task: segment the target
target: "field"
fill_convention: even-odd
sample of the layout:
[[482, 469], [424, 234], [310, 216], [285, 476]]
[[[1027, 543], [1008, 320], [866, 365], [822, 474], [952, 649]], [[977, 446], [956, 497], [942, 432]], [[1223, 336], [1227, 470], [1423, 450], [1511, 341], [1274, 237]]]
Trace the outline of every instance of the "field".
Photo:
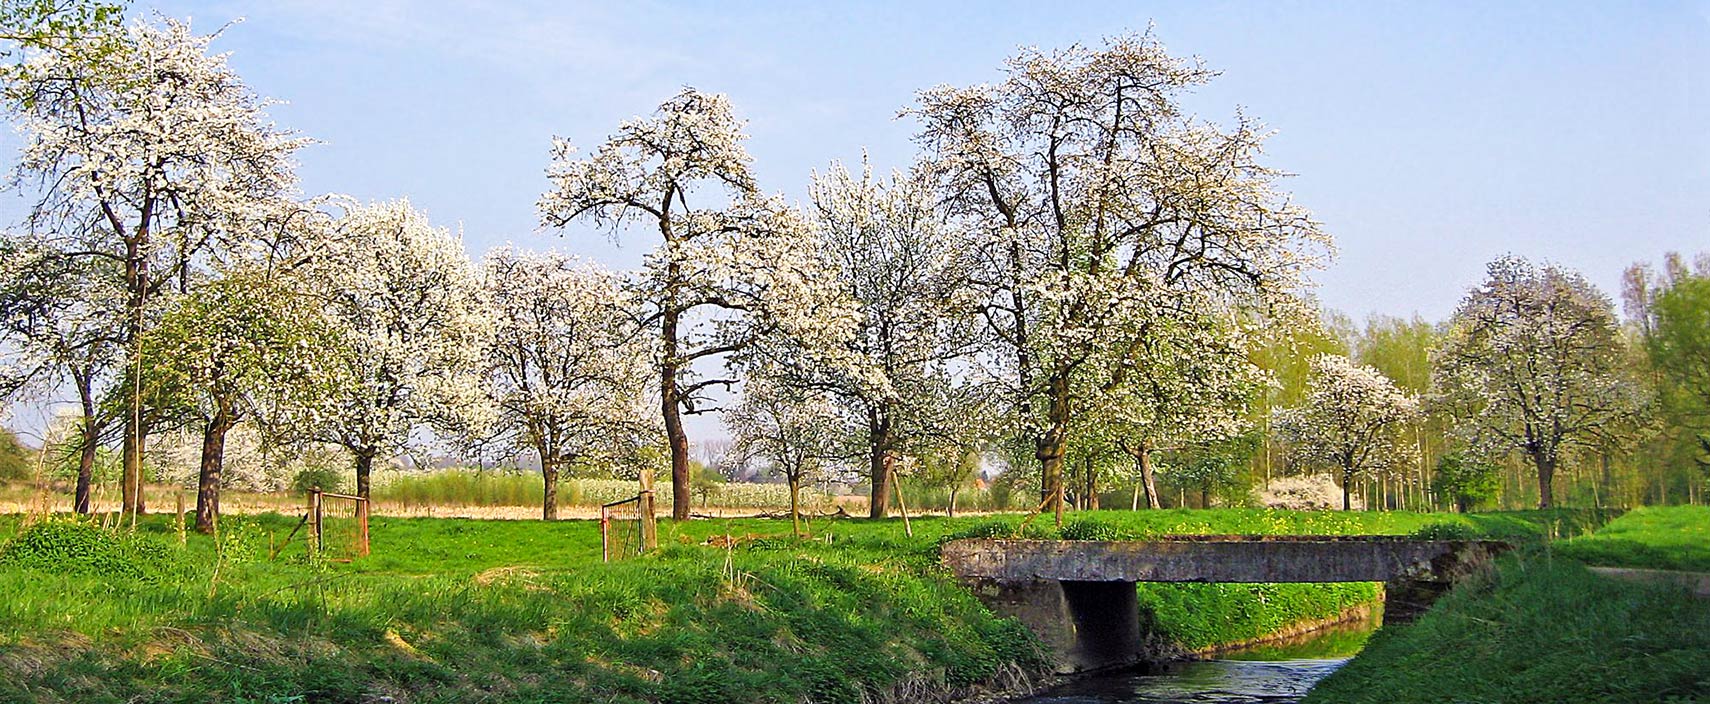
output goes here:
[[1623, 582], [1593, 574], [1581, 564], [1653, 568], [1702, 567], [1710, 556], [1710, 509], [1687, 506], [1633, 510], [1592, 534], [1505, 559], [1489, 579], [1459, 586], [1414, 625], [1375, 634], [1366, 650], [1313, 691], [1307, 702], [1406, 704], [1414, 702], [1710, 702], [1710, 600], [1694, 598], [1681, 588]]
[[[285, 515], [226, 518], [220, 538], [178, 534], [170, 517], [150, 516], [135, 536], [65, 523], [27, 530], [0, 554], [0, 591], [0, 700], [103, 702], [231, 701], [238, 702], [482, 701], [836, 702], [937, 700], [1026, 681], [1043, 663], [1030, 637], [1015, 622], [995, 618], [936, 567], [936, 545], [951, 535], [1017, 533], [1020, 517], [915, 520], [911, 538], [900, 520], [814, 520], [811, 539], [790, 538], [787, 520], [740, 519], [661, 523], [658, 553], [602, 565], [596, 523], [584, 521], [545, 522], [376, 517], [372, 556], [346, 563], [307, 559], [299, 542], [268, 559], [295, 522]], [[1230, 511], [1103, 511], [1068, 525], [1070, 534], [1263, 533], [1409, 533], [1447, 530], [1533, 539], [1585, 530], [1597, 517], [1574, 512], [1457, 515]], [[1278, 624], [1332, 613], [1375, 596], [1375, 588], [1190, 585], [1142, 595], [1158, 612], [1160, 627], [1186, 648], [1246, 639]], [[22, 518], [0, 517], [0, 538], [20, 532]], [[1029, 534], [1056, 534], [1030, 523]]]

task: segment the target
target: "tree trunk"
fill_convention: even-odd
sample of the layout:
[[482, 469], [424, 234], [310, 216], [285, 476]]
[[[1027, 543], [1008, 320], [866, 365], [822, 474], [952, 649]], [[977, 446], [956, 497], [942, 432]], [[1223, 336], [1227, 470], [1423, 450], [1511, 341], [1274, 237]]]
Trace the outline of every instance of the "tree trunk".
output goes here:
[[1554, 458], [1549, 456], [1542, 452], [1529, 453], [1537, 470], [1539, 486], [1539, 509], [1547, 509], [1553, 507], [1553, 479], [1557, 464]]
[[881, 409], [869, 410], [869, 454], [871, 487], [869, 513], [870, 518], [888, 518], [893, 487], [891, 480], [894, 467], [892, 424], [888, 413]]
[[1065, 372], [1057, 372], [1051, 377], [1048, 386], [1049, 398], [1048, 429], [1036, 441], [1036, 456], [1041, 462], [1041, 479], [1042, 503], [1054, 516], [1059, 527], [1063, 521], [1065, 488], [1063, 480], [1063, 461], [1066, 449], [1066, 440], [1069, 417], [1069, 381]]
[[[1606, 496], [1610, 498], [1610, 503], [1615, 503], [1613, 493], [1614, 485], [1611, 458], [1608, 450], [1600, 451], [1600, 472], [1599, 483], [1601, 487], [1600, 497]], [[1597, 508], [1602, 508], [1601, 497]]]
[[1201, 509], [1211, 509], [1210, 488], [1202, 485], [1200, 493], [1201, 497]]
[[947, 514], [948, 518], [954, 518], [956, 514], [956, 504], [958, 493], [958, 487], [953, 483], [949, 489], [949, 500]]
[[1095, 468], [1089, 457], [1085, 467], [1085, 503], [1086, 509], [1095, 511], [1100, 509], [1100, 500], [1097, 489], [1097, 478]]
[[371, 482], [371, 474], [376, 452], [370, 448], [356, 451], [356, 490], [359, 497], [366, 499], [370, 498]]
[[198, 482], [195, 529], [203, 534], [213, 534], [219, 511], [219, 500], [222, 482], [223, 454], [226, 434], [234, 422], [229, 411], [223, 405], [205, 426]]
[[1157, 509], [1162, 508], [1155, 481], [1155, 474], [1151, 459], [1151, 448], [1143, 444], [1139, 450], [1137, 459], [1140, 467], [1143, 488], [1146, 494], [1148, 508]]
[[100, 429], [93, 392], [92, 372], [81, 368], [74, 371], [74, 379], [78, 390], [82, 419], [79, 429], [79, 465], [74, 496], [74, 509], [76, 513], [86, 515], [92, 512], [92, 485], [94, 464], [97, 458], [99, 433]]
[[86, 418], [80, 441], [79, 466], [74, 501], [75, 512], [86, 515], [92, 512], [91, 492], [94, 466], [97, 458], [98, 446], [90, 425], [93, 420]]
[[555, 521], [558, 517], [557, 505], [559, 476], [558, 459], [542, 451], [543, 500], [542, 521]]
[[674, 520], [685, 521], [691, 517], [691, 500], [687, 439], [683, 424], [677, 386], [678, 366], [677, 357], [679, 312], [668, 309], [662, 317], [662, 342], [664, 346], [660, 371], [661, 408], [670, 453], [672, 488], [672, 515]]
[[789, 501], [793, 535], [800, 537], [801, 535], [799, 501], [799, 476], [793, 473], [788, 479], [789, 487]]
[[1352, 479], [1352, 471], [1344, 468], [1342, 475], [1342, 507], [1345, 512], [1351, 510], [1350, 488], [1349, 485]]

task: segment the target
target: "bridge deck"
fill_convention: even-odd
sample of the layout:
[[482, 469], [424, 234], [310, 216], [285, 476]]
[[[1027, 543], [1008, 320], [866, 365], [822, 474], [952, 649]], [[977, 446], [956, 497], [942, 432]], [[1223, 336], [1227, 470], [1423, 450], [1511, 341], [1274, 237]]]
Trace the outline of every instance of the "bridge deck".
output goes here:
[[945, 565], [959, 577], [991, 579], [1006, 582], [1032, 580], [1106, 582], [1385, 582], [1400, 579], [1435, 582], [1450, 582], [1509, 546], [1498, 541], [1448, 541], [1379, 536], [1186, 536], [1143, 541], [1060, 541], [971, 539], [948, 542], [941, 551]]

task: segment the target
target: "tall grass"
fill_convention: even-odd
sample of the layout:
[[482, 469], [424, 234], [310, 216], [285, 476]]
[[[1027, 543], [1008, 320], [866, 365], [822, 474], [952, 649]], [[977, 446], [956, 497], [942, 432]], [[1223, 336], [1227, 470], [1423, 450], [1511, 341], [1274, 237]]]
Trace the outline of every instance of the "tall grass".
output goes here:
[[[389, 472], [377, 474], [372, 496], [377, 502], [397, 504], [407, 509], [442, 507], [463, 507], [540, 506], [544, 500], [544, 486], [540, 475], [520, 472], [452, 469], [423, 473]], [[788, 489], [779, 484], [723, 483], [715, 485], [711, 491], [693, 499], [696, 506], [783, 511], [789, 504]], [[637, 482], [627, 480], [575, 478], [560, 480], [558, 500], [561, 507], [594, 507], [635, 496], [638, 491]], [[831, 497], [815, 489], [805, 488], [801, 492], [804, 506], [811, 510], [831, 505]]]

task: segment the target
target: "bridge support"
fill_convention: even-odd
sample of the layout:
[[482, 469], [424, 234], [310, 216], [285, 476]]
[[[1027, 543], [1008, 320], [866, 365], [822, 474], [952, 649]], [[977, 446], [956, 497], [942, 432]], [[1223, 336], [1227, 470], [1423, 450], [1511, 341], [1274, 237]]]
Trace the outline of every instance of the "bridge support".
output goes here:
[[1140, 613], [1135, 582], [1060, 581], [1047, 579], [1006, 581], [984, 578], [963, 580], [987, 606], [999, 614], [1016, 618], [1034, 633], [1057, 658], [1057, 673], [1064, 674], [1131, 665], [1144, 661], [1160, 659], [1164, 656], [1150, 645], [1146, 637], [1150, 620]]

